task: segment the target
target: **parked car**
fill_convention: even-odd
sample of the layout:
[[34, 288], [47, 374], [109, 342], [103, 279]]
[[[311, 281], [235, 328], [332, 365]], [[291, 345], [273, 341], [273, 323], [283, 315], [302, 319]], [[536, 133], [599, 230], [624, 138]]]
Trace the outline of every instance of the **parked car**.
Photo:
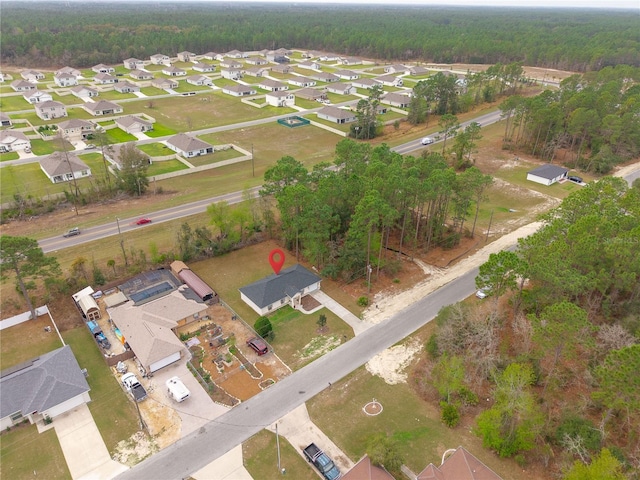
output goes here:
[[139, 219], [135, 222], [136, 224], [137, 225], [142, 225], [147, 224], [152, 222], [152, 220], [146, 217], [144, 217]]
[[74, 227], [63, 234], [63, 237], [69, 237], [79, 235], [81, 232], [79, 228], [78, 227]]
[[477, 291], [475, 295], [477, 298], [482, 299], [486, 298], [488, 296], [487, 292], [483, 289], [481, 289]]
[[577, 176], [570, 176], [569, 175], [568, 180], [577, 183], [583, 183], [583, 179], [581, 177]]
[[97, 147], [93, 144], [86, 144], [85, 149], [94, 149]]
[[247, 345], [251, 348], [260, 356], [268, 353], [268, 347], [266, 343], [262, 338], [258, 337], [254, 337], [247, 341]]
[[423, 139], [422, 137], [421, 144], [424, 145], [428, 145], [434, 143], [434, 139], [430, 137], [424, 137]]
[[326, 480], [337, 480], [341, 478], [341, 473], [334, 463], [315, 443], [312, 443], [302, 450], [308, 461], [312, 463], [319, 471]]

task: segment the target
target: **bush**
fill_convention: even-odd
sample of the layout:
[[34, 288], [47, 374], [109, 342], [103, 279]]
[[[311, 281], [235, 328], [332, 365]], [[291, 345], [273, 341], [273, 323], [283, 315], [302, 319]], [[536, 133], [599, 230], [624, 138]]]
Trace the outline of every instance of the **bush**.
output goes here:
[[264, 338], [273, 339], [273, 327], [269, 319], [265, 316], [260, 316], [254, 324], [254, 328], [258, 335]]
[[437, 358], [439, 353], [438, 348], [437, 340], [437, 336], [434, 332], [429, 338], [426, 344], [425, 343], [425, 348], [430, 357], [433, 359]]
[[460, 419], [460, 415], [457, 407], [450, 403], [444, 402], [440, 402], [441, 412], [441, 419], [448, 427], [453, 428], [458, 424]]
[[463, 403], [468, 406], [474, 406], [478, 405], [479, 401], [478, 395], [465, 386], [464, 386], [459, 390], [458, 394]]
[[562, 445], [565, 435], [574, 438], [579, 436], [583, 441], [583, 446], [589, 451], [593, 453], [600, 451], [602, 443], [602, 437], [600, 432], [590, 420], [576, 416], [569, 416], [563, 420], [556, 430], [555, 435], [555, 440], [558, 445]]
[[366, 307], [369, 303], [369, 301], [368, 297], [364, 296], [358, 297], [357, 304], [362, 307]]

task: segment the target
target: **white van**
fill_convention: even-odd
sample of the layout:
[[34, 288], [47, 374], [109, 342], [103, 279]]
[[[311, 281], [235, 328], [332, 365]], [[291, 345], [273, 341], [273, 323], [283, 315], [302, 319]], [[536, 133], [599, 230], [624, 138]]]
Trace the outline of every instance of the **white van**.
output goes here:
[[190, 397], [190, 392], [184, 384], [177, 376], [176, 376], [172, 377], [166, 381], [166, 385], [168, 390], [168, 395], [172, 398], [177, 402], [181, 402], [185, 400]]

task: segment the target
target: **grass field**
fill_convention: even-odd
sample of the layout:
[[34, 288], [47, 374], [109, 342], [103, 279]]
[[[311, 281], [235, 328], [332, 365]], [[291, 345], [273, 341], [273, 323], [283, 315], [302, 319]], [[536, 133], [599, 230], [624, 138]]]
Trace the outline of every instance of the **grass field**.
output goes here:
[[169, 128], [162, 124], [156, 122], [153, 126], [153, 130], [144, 133], [149, 137], [154, 138], [170, 135], [177, 133], [177, 131], [173, 129]]
[[187, 161], [196, 167], [199, 166], [213, 164], [223, 161], [243, 156], [244, 154], [234, 149], [230, 148], [226, 150], [217, 150], [212, 154], [204, 155], [191, 158]]
[[159, 175], [176, 171], [184, 170], [189, 168], [188, 166], [178, 160], [173, 160], [154, 162], [149, 166], [147, 172], [147, 176], [151, 177]]
[[161, 143], [152, 143], [146, 144], [137, 145], [137, 148], [142, 151], [153, 157], [156, 156], [158, 157], [172, 154], [175, 153], [165, 145]]
[[19, 154], [15, 152], [8, 152], [4, 153], [0, 153], [0, 162], [12, 160], [15, 160], [19, 158]]
[[244, 443], [242, 447], [244, 465], [254, 479], [267, 480], [281, 479], [285, 477], [300, 480], [317, 480], [318, 476], [307, 462], [297, 453], [295, 448], [282, 435], [279, 439], [280, 466], [286, 470], [286, 476], [278, 469], [277, 455], [273, 452], [278, 452], [275, 434], [266, 430], [262, 430]]
[[132, 93], [122, 93], [115, 90], [106, 91], [100, 92], [99, 98], [103, 100], [116, 101], [138, 97]]
[[106, 130], [106, 134], [113, 143], [120, 143], [136, 141], [138, 139], [133, 135], [128, 133], [117, 127], [112, 129]]
[[0, 108], [3, 112], [8, 113], [18, 111], [32, 110], [35, 107], [25, 100], [21, 94], [14, 96], [4, 96], [0, 97]]

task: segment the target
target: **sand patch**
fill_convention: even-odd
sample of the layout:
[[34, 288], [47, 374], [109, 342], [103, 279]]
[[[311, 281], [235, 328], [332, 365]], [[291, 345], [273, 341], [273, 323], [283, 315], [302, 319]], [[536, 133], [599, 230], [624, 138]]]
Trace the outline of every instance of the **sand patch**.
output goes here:
[[366, 368], [369, 373], [382, 377], [386, 383], [392, 385], [406, 382], [407, 378], [405, 371], [421, 348], [421, 344], [415, 340], [405, 345], [397, 345], [387, 349], [375, 356], [366, 364]]

